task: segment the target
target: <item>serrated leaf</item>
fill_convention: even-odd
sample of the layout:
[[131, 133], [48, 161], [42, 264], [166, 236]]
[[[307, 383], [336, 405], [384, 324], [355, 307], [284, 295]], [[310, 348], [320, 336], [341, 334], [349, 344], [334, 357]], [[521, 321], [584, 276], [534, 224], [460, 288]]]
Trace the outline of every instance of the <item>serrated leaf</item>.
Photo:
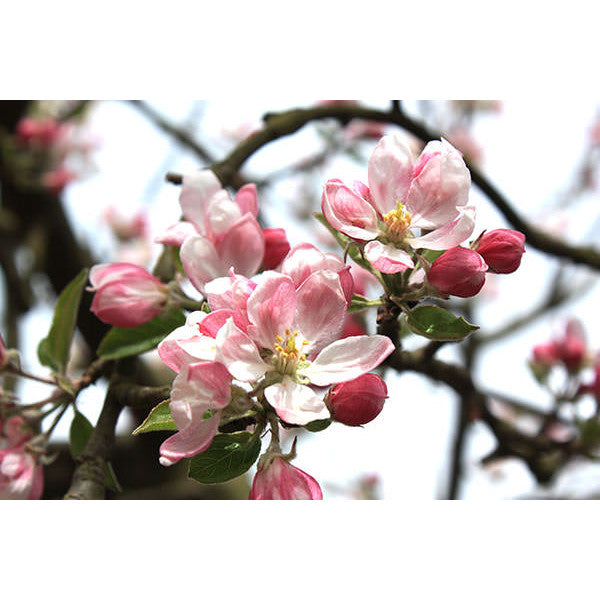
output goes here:
[[466, 321], [462, 317], [458, 317], [445, 309], [436, 306], [428, 305], [423, 305], [405, 313], [406, 322], [410, 329], [415, 333], [433, 340], [442, 341], [459, 341], [465, 338], [480, 327], [471, 324]]
[[129, 328], [123, 328], [113, 327], [103, 339], [98, 349], [98, 356], [107, 359], [118, 359], [143, 353], [153, 349], [171, 332], [185, 323], [185, 315], [179, 310], [171, 310], [159, 315], [149, 322], [140, 326]]
[[153, 408], [142, 424], [133, 431], [132, 435], [154, 431], [177, 430], [177, 427], [173, 419], [169, 406], [170, 400], [165, 400]]
[[71, 343], [75, 328], [79, 306], [83, 289], [88, 277], [88, 269], [83, 269], [63, 290], [58, 297], [54, 312], [52, 323], [48, 335], [38, 344], [38, 358], [41, 364], [49, 367], [56, 372], [64, 375], [69, 358]]
[[93, 426], [87, 418], [81, 413], [75, 409], [75, 414], [70, 426], [69, 435], [70, 447], [72, 456], [76, 458], [83, 452], [91, 435], [93, 430]]
[[227, 481], [243, 474], [252, 466], [257, 459], [261, 448], [260, 436], [253, 436], [248, 432], [238, 432], [236, 433], [216, 435], [210, 447], [204, 452], [192, 458], [190, 462], [188, 476], [201, 483], [218, 483]]

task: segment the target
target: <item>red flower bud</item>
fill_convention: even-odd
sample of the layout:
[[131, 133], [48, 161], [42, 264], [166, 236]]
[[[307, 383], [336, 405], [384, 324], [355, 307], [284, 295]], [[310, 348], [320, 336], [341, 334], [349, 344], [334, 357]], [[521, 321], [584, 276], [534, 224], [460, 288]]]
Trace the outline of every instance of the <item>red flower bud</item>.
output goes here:
[[488, 267], [481, 256], [476, 252], [467, 248], [457, 247], [448, 250], [434, 261], [427, 277], [430, 284], [443, 294], [456, 296], [464, 298], [476, 295], [484, 285], [486, 272]]
[[332, 388], [326, 397], [325, 402], [331, 414], [333, 420], [352, 426], [362, 425], [371, 421], [381, 412], [385, 400], [388, 396], [386, 383], [376, 374], [366, 373], [353, 380], [341, 383]]
[[287, 239], [284, 229], [276, 228], [267, 228], [263, 230], [265, 245], [265, 250], [263, 260], [263, 268], [266, 270], [274, 269], [280, 264], [290, 250], [290, 245]]
[[514, 272], [519, 266], [521, 262], [522, 255], [525, 251], [524, 246], [525, 237], [521, 232], [507, 229], [497, 229], [486, 233], [481, 237], [475, 249], [484, 259], [492, 272], [505, 274]]

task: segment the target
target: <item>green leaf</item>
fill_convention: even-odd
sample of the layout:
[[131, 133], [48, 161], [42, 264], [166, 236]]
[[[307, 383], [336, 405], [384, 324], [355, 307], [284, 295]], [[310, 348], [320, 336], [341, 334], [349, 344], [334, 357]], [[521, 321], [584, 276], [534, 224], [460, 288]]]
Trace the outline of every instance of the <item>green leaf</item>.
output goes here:
[[88, 269], [83, 269], [63, 290], [58, 297], [51, 326], [48, 335], [38, 344], [38, 357], [41, 364], [50, 367], [53, 371], [64, 374], [69, 357], [71, 343], [77, 319], [77, 315], [83, 289], [88, 277]]
[[75, 414], [70, 426], [69, 437], [71, 452], [72, 456], [76, 458], [82, 453], [85, 448], [94, 428], [88, 419], [81, 413], [74, 408]]
[[143, 353], [153, 349], [171, 332], [185, 323], [185, 315], [177, 309], [162, 313], [146, 324], [130, 328], [123, 328], [113, 327], [103, 339], [98, 349], [98, 356], [107, 359], [118, 359]]
[[331, 425], [332, 420], [328, 419], [320, 419], [322, 420], [317, 420], [310, 422], [304, 426], [308, 431], [315, 432], [319, 432], [325, 429]]
[[260, 452], [261, 444], [259, 435], [253, 436], [248, 432], [238, 432], [236, 433], [216, 435], [210, 447], [204, 452], [192, 458], [190, 462], [188, 476], [201, 483], [218, 483], [227, 481], [245, 473], [256, 461]]
[[480, 327], [470, 324], [461, 317], [457, 317], [450, 312], [440, 307], [430, 305], [416, 306], [416, 308], [405, 313], [407, 326], [415, 333], [433, 340], [444, 341], [460, 341]]
[[121, 486], [116, 477], [114, 470], [110, 461], [106, 461], [105, 487], [119, 493], [123, 491]]
[[132, 432], [132, 435], [154, 431], [173, 430], [177, 430], [177, 427], [173, 419], [169, 406], [170, 400], [165, 400], [153, 408], [141, 425]]

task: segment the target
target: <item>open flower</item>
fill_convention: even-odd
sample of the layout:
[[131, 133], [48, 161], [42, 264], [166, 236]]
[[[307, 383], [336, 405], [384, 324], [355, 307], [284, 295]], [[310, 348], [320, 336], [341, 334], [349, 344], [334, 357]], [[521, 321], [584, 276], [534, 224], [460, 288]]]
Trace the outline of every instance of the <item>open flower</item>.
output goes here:
[[246, 330], [237, 325], [231, 316], [216, 334], [217, 347], [216, 360], [223, 363], [235, 379], [253, 384], [263, 381], [265, 398], [275, 409], [280, 418], [289, 423], [301, 425], [328, 417], [329, 413], [322, 399], [310, 385], [325, 386], [353, 379], [377, 367], [394, 349], [392, 342], [385, 336], [355, 336], [339, 340], [347, 307], [347, 303], [338, 274], [328, 270], [312, 272], [297, 289], [290, 276], [267, 271], [247, 301], [248, 324]]
[[380, 140], [371, 156], [368, 169], [368, 186], [356, 181], [352, 189], [337, 179], [331, 179], [325, 184], [322, 199], [322, 212], [332, 227], [352, 238], [366, 243], [364, 250], [365, 256], [374, 267], [384, 273], [402, 272], [415, 266], [411, 254], [412, 250], [421, 248], [443, 250], [456, 246], [468, 238], [474, 227], [475, 208], [467, 205], [470, 186], [470, 174], [459, 152], [445, 140], [428, 142], [415, 164], [409, 147], [396, 137], [386, 136]]
[[262, 263], [265, 250], [265, 241], [262, 229], [256, 219], [258, 209], [255, 184], [248, 184], [239, 189], [233, 201], [211, 170], [203, 171], [183, 176], [182, 191], [180, 197], [180, 202], [183, 214], [187, 221], [172, 226], [155, 241], [169, 245], [181, 245], [180, 255], [184, 270], [192, 283], [199, 291], [204, 292], [204, 285], [215, 278], [226, 276], [232, 266], [237, 273], [250, 277], [257, 272]]

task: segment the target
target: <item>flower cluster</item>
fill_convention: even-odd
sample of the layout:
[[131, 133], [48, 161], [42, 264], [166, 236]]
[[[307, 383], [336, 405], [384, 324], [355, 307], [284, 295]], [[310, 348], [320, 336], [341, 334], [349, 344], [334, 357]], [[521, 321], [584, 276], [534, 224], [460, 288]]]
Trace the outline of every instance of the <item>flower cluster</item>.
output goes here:
[[524, 236], [520, 232], [503, 229], [485, 232], [468, 248], [459, 246], [473, 233], [476, 208], [468, 204], [470, 174], [459, 152], [447, 140], [429, 142], [415, 161], [407, 144], [397, 137], [385, 136], [377, 145], [370, 158], [368, 170], [368, 185], [355, 181], [351, 188], [337, 179], [331, 179], [324, 186], [322, 198], [323, 215], [332, 228], [345, 235], [360, 251], [372, 269], [386, 275], [410, 272], [403, 290], [397, 287], [398, 279], [392, 282], [384, 277], [397, 296], [403, 294], [412, 301], [429, 295], [468, 297], [476, 295], [484, 284], [486, 271], [509, 273], [518, 269], [524, 249]]
[[[460, 154], [445, 140], [429, 143], [417, 159], [399, 138], [385, 136], [377, 145], [369, 162], [368, 185], [357, 182], [350, 188], [335, 178], [324, 185], [322, 212], [346, 251], [360, 266], [351, 267], [338, 256], [304, 242], [290, 248], [284, 229], [263, 229], [258, 222], [258, 198], [255, 184], [244, 185], [232, 198], [210, 169], [184, 176], [179, 201], [185, 219], [167, 228], [156, 240], [173, 249], [180, 262], [180, 274], [168, 286], [143, 269], [128, 263], [95, 266], [89, 275], [95, 297], [91, 308], [101, 320], [122, 328], [143, 325], [168, 309], [182, 305], [191, 310], [184, 324], [170, 332], [157, 347], [161, 360], [176, 373], [168, 405], [176, 430], [160, 447], [160, 462], [166, 467], [188, 457], [194, 462], [221, 451], [257, 457], [261, 433], [269, 426], [272, 441], [259, 461], [250, 497], [257, 499], [315, 499], [323, 497], [317, 481], [290, 463], [295, 457], [295, 441], [291, 453], [283, 454], [279, 442], [279, 427], [319, 430], [334, 421], [353, 427], [369, 423], [382, 411], [388, 392], [385, 382], [373, 372], [395, 349], [391, 339], [383, 335], [368, 335], [360, 322], [350, 320], [348, 312], [393, 303], [407, 311], [407, 300], [416, 304], [425, 297], [472, 296], [482, 288], [486, 271], [509, 274], [519, 266], [524, 240], [522, 234], [508, 230], [485, 232], [467, 248], [459, 246], [473, 233], [475, 209], [467, 204], [471, 178]], [[384, 295], [373, 302], [364, 297], [367, 277], [383, 285]], [[185, 277], [202, 297], [202, 302], [187, 298], [178, 282]]]

